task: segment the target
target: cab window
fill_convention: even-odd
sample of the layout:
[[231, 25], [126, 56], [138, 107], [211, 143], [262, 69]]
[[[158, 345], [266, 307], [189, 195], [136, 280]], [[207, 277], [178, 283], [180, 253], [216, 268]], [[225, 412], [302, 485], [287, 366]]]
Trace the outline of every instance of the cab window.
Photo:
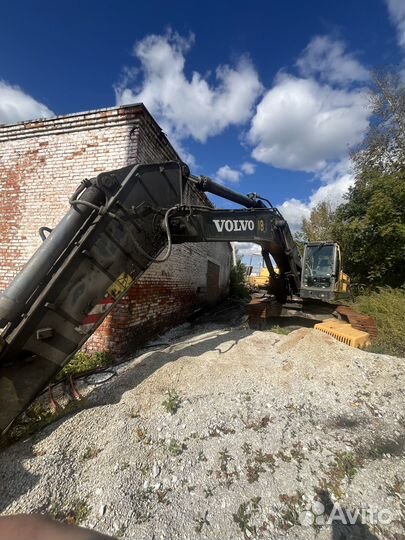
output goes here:
[[317, 246], [306, 246], [303, 274], [303, 283], [305, 287], [316, 288], [331, 288], [333, 281], [333, 276], [335, 272], [334, 264], [335, 260], [335, 245], [319, 245]]

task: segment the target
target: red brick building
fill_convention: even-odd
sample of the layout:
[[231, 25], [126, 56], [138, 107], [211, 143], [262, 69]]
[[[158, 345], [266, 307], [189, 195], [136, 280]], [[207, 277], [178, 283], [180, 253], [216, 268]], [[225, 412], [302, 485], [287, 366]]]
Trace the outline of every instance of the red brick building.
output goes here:
[[[82, 179], [92, 177], [103, 171], [114, 169], [138, 162], [148, 163], [180, 159], [178, 155], [160, 128], [142, 104], [99, 110], [35, 121], [0, 126], [0, 289], [4, 289], [40, 244], [38, 229], [43, 225], [54, 227], [69, 208], [68, 198]], [[88, 350], [106, 350], [116, 355], [124, 354], [130, 346], [135, 347], [165, 329], [185, 320], [196, 304], [215, 300], [226, 293], [230, 271], [231, 251], [229, 244], [224, 243], [175, 245], [171, 258], [164, 264], [152, 265], [87, 343]], [[206, 196], [193, 190], [189, 196], [195, 204], [207, 204]]]

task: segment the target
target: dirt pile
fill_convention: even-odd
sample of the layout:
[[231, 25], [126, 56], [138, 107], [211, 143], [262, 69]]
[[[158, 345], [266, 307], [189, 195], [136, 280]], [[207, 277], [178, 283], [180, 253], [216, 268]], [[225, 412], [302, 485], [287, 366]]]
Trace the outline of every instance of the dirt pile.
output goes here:
[[[404, 526], [404, 467], [400, 457], [404, 450], [403, 360], [352, 349], [315, 330], [301, 329], [286, 336], [268, 331], [259, 332], [243, 327], [208, 325], [195, 329], [184, 327], [161, 338], [170, 345], [147, 352], [129, 364], [120, 375], [91, 394], [91, 407], [53, 424], [25, 442], [19, 443], [0, 454], [0, 509], [4, 514], [22, 511], [47, 511], [59, 517], [72, 515], [83, 524], [124, 539], [177, 538], [275, 538], [324, 539], [349, 537], [394, 539]], [[341, 522], [357, 509], [364, 524], [349, 528]], [[338, 501], [343, 518], [324, 524], [330, 513], [336, 511]]]

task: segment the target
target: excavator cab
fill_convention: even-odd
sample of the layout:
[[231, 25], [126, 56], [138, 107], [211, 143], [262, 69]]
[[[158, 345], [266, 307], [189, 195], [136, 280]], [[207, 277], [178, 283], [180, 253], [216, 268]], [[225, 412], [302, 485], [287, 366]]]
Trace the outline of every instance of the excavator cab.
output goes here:
[[342, 269], [342, 258], [339, 244], [332, 242], [312, 242], [306, 244], [304, 248], [303, 263], [301, 278], [300, 296], [303, 298], [311, 298], [326, 301], [334, 301], [348, 293], [349, 279]]

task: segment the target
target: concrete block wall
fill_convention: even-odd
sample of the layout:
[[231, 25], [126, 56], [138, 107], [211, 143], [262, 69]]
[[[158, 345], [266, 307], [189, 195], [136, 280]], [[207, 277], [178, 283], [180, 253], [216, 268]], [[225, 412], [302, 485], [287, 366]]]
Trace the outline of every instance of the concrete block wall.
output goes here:
[[[58, 117], [51, 119], [0, 126], [0, 289], [4, 289], [40, 244], [38, 230], [40, 226], [54, 227], [68, 209], [68, 198], [83, 178], [90, 178], [101, 172], [138, 162], [147, 163], [180, 159], [163, 132], [142, 104]], [[218, 266], [218, 287], [215, 291], [214, 298], [226, 293], [230, 268], [231, 248], [227, 243], [174, 245], [172, 257], [164, 264], [153, 264], [86, 344], [87, 350], [106, 350], [117, 357], [165, 329], [184, 320], [197, 304], [214, 299], [207, 287], [208, 261]], [[208, 204], [204, 194], [191, 190], [187, 198], [196, 204]]]

